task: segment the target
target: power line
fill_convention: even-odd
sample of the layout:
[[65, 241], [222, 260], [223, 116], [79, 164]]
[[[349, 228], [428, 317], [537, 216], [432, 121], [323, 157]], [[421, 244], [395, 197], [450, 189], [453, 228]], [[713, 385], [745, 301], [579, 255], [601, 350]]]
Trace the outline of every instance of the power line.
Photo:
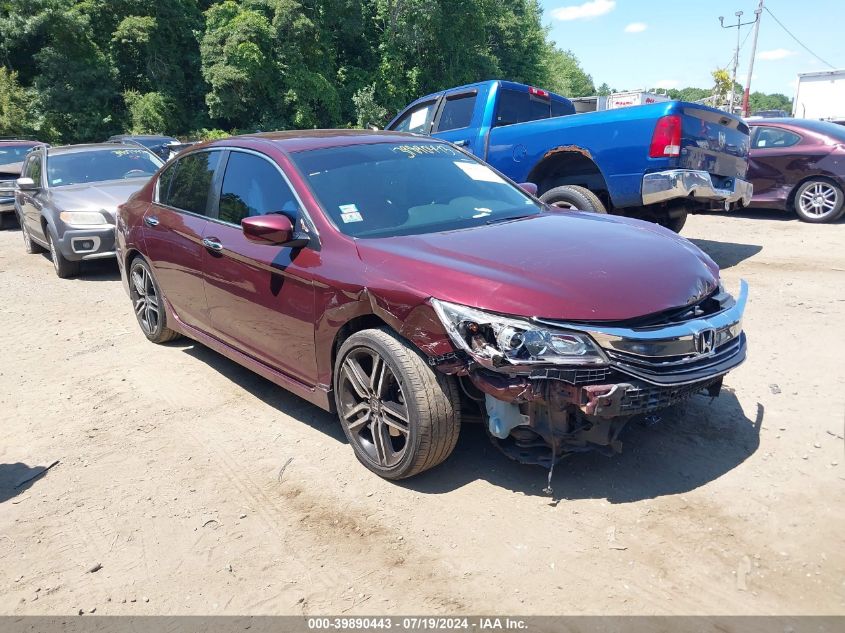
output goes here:
[[[749, 29], [738, 50], [737, 54], [742, 51], [748, 39], [751, 34], [753, 29]], [[733, 62], [734, 57], [732, 54], [732, 57], [730, 61], [724, 66], [725, 68]]]
[[811, 50], [804, 44], [781, 23], [776, 16], [772, 13], [768, 7], [763, 7], [771, 16], [780, 27], [788, 34], [802, 47], [809, 53], [817, 59], [832, 69], [836, 69], [836, 67], [820, 57], [815, 53]]

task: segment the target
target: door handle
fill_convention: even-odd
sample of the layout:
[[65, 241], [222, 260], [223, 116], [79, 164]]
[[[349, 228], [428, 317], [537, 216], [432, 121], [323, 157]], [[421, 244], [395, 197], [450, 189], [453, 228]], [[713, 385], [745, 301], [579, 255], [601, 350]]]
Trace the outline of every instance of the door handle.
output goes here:
[[155, 227], [159, 224], [159, 220], [156, 217], [152, 216], [148, 216], [144, 218], [144, 223], [151, 227]]
[[453, 145], [460, 147], [465, 147], [469, 145], [469, 141], [467, 140], [458, 140], [460, 141], [455, 141], [454, 140]]
[[211, 250], [219, 252], [223, 250], [223, 245], [215, 238], [205, 238], [201, 241], [205, 247]]

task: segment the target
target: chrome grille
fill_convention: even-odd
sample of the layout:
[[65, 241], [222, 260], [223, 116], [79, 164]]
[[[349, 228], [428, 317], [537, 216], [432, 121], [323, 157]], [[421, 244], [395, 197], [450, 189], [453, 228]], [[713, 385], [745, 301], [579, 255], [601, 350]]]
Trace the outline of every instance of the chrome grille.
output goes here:
[[678, 384], [700, 380], [706, 374], [724, 373], [741, 363], [745, 357], [745, 337], [744, 333], [714, 350], [713, 354], [692, 356], [646, 357], [615, 351], [604, 350], [613, 365], [620, 371], [653, 383]]

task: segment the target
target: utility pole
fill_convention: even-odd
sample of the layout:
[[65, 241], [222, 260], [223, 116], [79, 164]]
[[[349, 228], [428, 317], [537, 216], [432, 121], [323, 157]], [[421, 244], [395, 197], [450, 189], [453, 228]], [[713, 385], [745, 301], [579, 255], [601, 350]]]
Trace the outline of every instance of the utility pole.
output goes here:
[[742, 115], [746, 117], [750, 115], [749, 106], [750, 88], [756, 51], [760, 23], [762, 15], [764, 0], [759, 0], [758, 8], [755, 11], [756, 17], [753, 38], [751, 55], [746, 83], [744, 91], [742, 109]]
[[735, 96], [736, 76], [739, 58], [740, 42], [740, 35], [741, 27], [751, 24], [754, 24], [757, 20], [751, 22], [741, 23], [742, 10], [735, 13], [738, 22], [734, 25], [724, 25], [724, 16], [719, 16], [720, 25], [724, 28], [737, 28], [737, 41], [733, 59], [733, 64], [729, 102], [729, 106], [728, 111], [733, 114], [734, 112]]

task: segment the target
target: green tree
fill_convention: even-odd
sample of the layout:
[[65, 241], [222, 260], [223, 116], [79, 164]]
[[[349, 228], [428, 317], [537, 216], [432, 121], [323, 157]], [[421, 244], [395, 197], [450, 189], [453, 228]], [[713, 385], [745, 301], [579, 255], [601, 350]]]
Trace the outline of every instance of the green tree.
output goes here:
[[0, 136], [26, 137], [32, 135], [36, 132], [37, 126], [31, 107], [34, 97], [31, 90], [23, 88], [18, 82], [17, 73], [5, 67], [0, 67]]
[[546, 50], [546, 57], [544, 61], [547, 78], [543, 85], [550, 90], [568, 97], [574, 97], [589, 96], [595, 94], [596, 90], [591, 76], [582, 69], [578, 60], [572, 52], [561, 50], [548, 43]]

